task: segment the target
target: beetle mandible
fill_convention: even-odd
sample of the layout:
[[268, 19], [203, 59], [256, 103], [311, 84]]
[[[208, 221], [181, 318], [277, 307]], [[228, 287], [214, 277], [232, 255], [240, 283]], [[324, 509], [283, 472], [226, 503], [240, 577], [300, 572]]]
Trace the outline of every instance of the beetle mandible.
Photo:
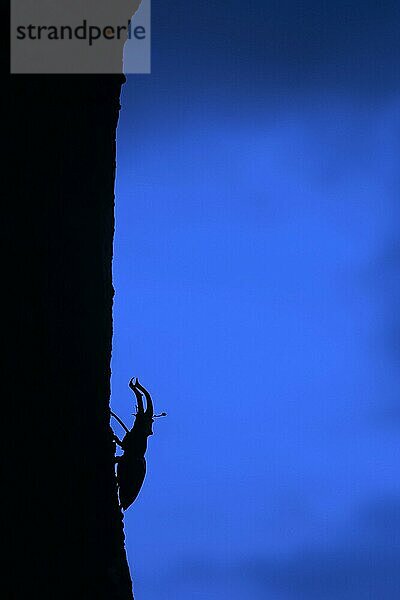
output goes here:
[[[125, 510], [134, 502], [138, 495], [143, 484], [146, 473], [146, 462], [145, 455], [147, 448], [147, 438], [153, 434], [152, 425], [156, 417], [166, 416], [166, 413], [154, 415], [153, 403], [149, 392], [139, 383], [138, 378], [132, 378], [129, 383], [130, 389], [134, 392], [137, 402], [137, 409], [133, 426], [130, 431], [118, 416], [111, 411], [111, 415], [119, 422], [126, 432], [122, 441], [114, 434], [114, 440], [123, 450], [122, 456], [116, 457], [117, 467], [117, 482], [121, 507]], [[143, 394], [146, 399], [146, 409], [144, 409], [143, 398]]]

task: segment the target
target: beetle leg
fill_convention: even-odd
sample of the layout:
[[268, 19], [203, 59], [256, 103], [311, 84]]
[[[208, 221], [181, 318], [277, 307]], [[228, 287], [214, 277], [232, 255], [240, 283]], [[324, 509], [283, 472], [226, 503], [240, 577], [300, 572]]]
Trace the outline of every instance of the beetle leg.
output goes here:
[[122, 448], [123, 446], [122, 447], [122, 442], [114, 433], [113, 438], [114, 442], [119, 446]]

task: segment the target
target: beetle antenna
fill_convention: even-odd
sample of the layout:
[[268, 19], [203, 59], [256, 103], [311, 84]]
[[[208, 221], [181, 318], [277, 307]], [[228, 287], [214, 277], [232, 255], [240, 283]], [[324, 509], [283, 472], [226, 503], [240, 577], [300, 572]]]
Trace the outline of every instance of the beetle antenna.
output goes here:
[[[160, 413], [162, 414], [154, 415], [152, 417], [153, 419], [167, 416], [167, 413], [165, 412]], [[131, 413], [133, 414], [131, 415], [136, 417], [139, 413]]]
[[112, 411], [110, 411], [111, 416], [113, 416], [121, 426], [122, 426], [126, 433], [127, 433], [131, 432], [129, 430], [120, 418]]

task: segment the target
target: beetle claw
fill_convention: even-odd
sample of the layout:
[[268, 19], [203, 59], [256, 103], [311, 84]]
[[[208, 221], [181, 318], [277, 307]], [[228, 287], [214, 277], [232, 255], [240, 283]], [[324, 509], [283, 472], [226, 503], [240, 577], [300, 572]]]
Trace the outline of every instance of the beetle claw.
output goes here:
[[146, 408], [146, 414], [153, 416], [154, 412], [153, 404], [152, 401], [150, 393], [139, 383], [138, 378], [136, 378], [136, 386], [140, 392], [143, 392], [144, 396], [145, 396], [147, 405]]
[[144, 414], [143, 396], [142, 395], [138, 388], [136, 387], [136, 383], [132, 383], [134, 378], [132, 378], [129, 383], [130, 388], [134, 393], [136, 397], [137, 401], [137, 413], [140, 414]]

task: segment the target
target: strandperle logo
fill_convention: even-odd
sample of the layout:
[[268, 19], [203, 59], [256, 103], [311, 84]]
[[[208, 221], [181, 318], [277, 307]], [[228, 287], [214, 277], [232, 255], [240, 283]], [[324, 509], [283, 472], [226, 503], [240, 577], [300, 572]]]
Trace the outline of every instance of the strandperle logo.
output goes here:
[[89, 24], [85, 19], [82, 24], [74, 27], [67, 25], [55, 26], [57, 25], [36, 25], [30, 24], [27, 26], [17, 26], [16, 31], [16, 36], [18, 40], [52, 40], [56, 41], [63, 40], [70, 40], [74, 39], [87, 41], [90, 46], [100, 39], [111, 40], [115, 39], [119, 40], [128, 38], [129, 40], [133, 37], [139, 40], [144, 40], [146, 37], [146, 28], [142, 26], [137, 26], [132, 29], [132, 24], [130, 20], [126, 25], [117, 25], [116, 27], [109, 25], [102, 27]]
[[63, 0], [11, 0], [10, 73], [100, 74], [137, 73], [151, 73], [151, 0], [135, 0], [116, 3], [111, 0], [71, 0], [67, 3]]

